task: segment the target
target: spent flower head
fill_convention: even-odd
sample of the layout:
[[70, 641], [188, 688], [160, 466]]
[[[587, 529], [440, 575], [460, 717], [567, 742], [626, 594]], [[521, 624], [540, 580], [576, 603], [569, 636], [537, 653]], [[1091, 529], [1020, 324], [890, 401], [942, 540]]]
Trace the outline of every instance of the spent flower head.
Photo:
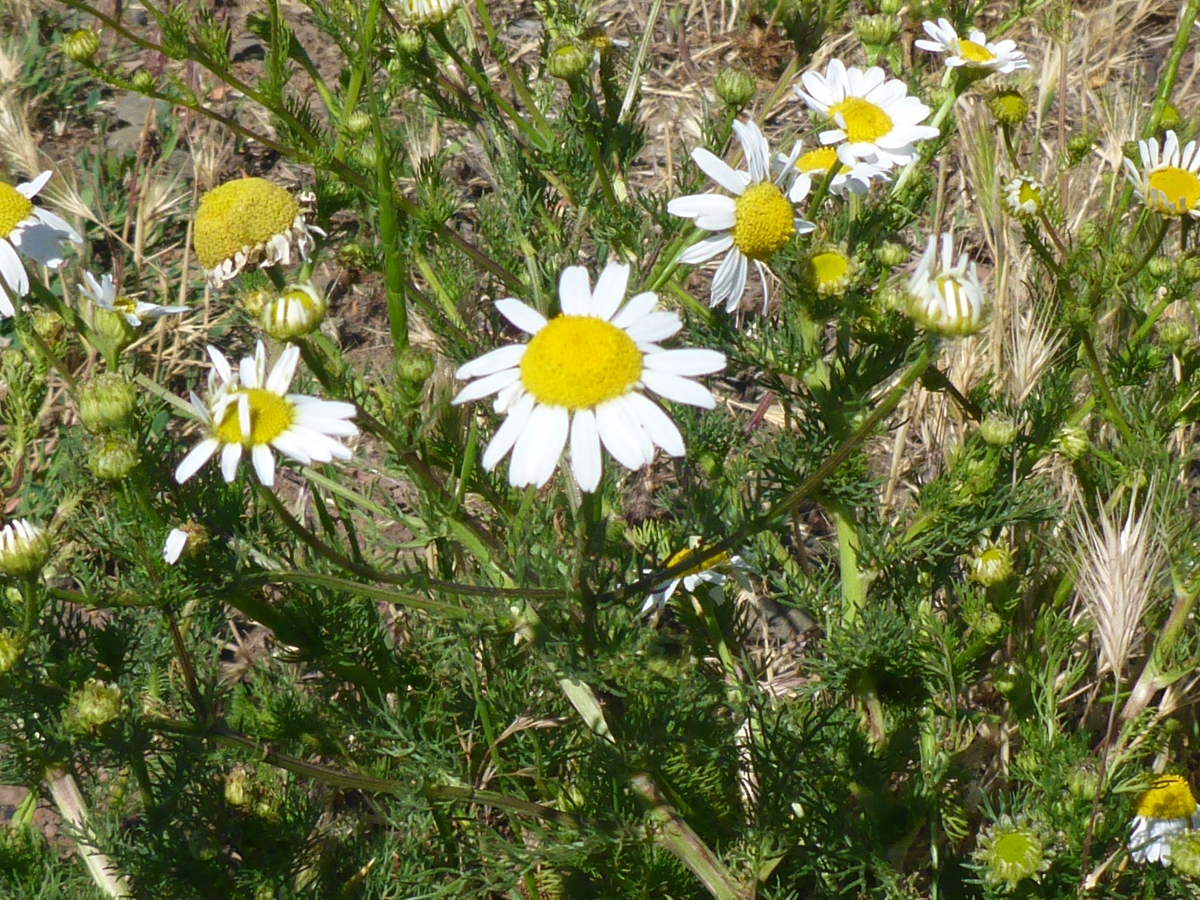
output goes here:
[[1011, 892], [1024, 879], [1039, 880], [1050, 864], [1050, 849], [1040, 829], [1022, 819], [1016, 819], [1005, 815], [980, 832], [974, 857], [983, 867], [986, 880]]
[[70, 695], [63, 717], [63, 725], [65, 730], [78, 733], [88, 733], [96, 731], [118, 718], [121, 714], [125, 706], [120, 686], [92, 678], [87, 681], [83, 687]]
[[1045, 207], [1046, 188], [1038, 179], [1024, 175], [1017, 175], [1003, 186], [1002, 200], [1005, 211], [1010, 215], [1020, 220], [1029, 220], [1036, 216]]
[[63, 265], [63, 242], [82, 243], [82, 238], [68, 223], [55, 213], [34, 205], [33, 200], [51, 178], [51, 171], [45, 171], [32, 181], [14, 186], [0, 182], [0, 276], [6, 289], [0, 289], [0, 316], [12, 316], [16, 313], [12, 301], [28, 294], [30, 286], [28, 274], [17, 250], [36, 262], [55, 269]]
[[945, 54], [945, 65], [950, 68], [980, 69], [1001, 74], [1009, 74], [1018, 70], [1029, 69], [1030, 65], [1024, 54], [1016, 50], [1016, 43], [1010, 39], [990, 44], [982, 31], [972, 30], [969, 38], [961, 38], [949, 20], [941, 17], [937, 23], [925, 21], [922, 26], [930, 40], [920, 39], [913, 42], [916, 47], [929, 51]]

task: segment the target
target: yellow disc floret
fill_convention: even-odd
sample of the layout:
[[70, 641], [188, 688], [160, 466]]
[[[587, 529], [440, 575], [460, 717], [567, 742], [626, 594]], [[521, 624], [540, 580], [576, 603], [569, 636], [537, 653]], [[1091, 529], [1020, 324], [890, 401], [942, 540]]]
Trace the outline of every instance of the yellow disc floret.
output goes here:
[[563, 315], [549, 321], [530, 341], [520, 363], [520, 378], [523, 385], [539, 403], [574, 410], [586, 409], [623, 395], [641, 378], [643, 354], [626, 332], [608, 322], [589, 316]]
[[825, 250], [812, 255], [809, 262], [811, 280], [818, 293], [824, 295], [840, 293], [849, 284], [852, 264], [848, 256], [837, 250]]
[[724, 551], [704, 555], [704, 550], [684, 549], [672, 554], [665, 562], [665, 567], [670, 568], [693, 558], [698, 558], [700, 562], [675, 576], [680, 579], [720, 566], [729, 564], [730, 560], [729, 554]]
[[795, 232], [793, 207], [778, 187], [769, 181], [749, 186], [742, 195], [736, 199], [735, 222], [732, 232], [733, 243], [745, 256], [757, 260], [765, 260], [784, 246]]
[[34, 208], [32, 202], [17, 191], [11, 185], [0, 183], [0, 238], [7, 238], [20, 223], [31, 216]]
[[208, 192], [201, 198], [194, 225], [194, 244], [198, 260], [205, 269], [213, 269], [226, 260], [232, 259], [239, 253], [250, 253], [265, 246], [273, 238], [290, 233], [300, 212], [298, 203], [286, 189], [260, 178], [244, 178], [226, 183]]
[[1147, 195], [1148, 205], [1160, 212], [1170, 214], [1181, 215], [1200, 206], [1200, 177], [1188, 170], [1173, 166], [1168, 166], [1149, 173]]
[[[221, 421], [214, 430], [216, 438], [226, 444], [241, 444], [247, 447], [267, 445], [289, 429], [294, 422], [295, 414], [294, 407], [284, 398], [273, 392], [259, 388], [247, 388], [234, 393]], [[243, 434], [239, 416], [239, 399], [245, 395], [250, 409], [250, 429], [248, 434]]]
[[957, 42], [958, 54], [961, 58], [967, 61], [977, 63], [985, 63], [990, 62], [996, 59], [995, 55], [984, 46], [974, 41], [960, 38]]
[[1151, 788], [1139, 797], [1134, 807], [1135, 815], [1149, 819], [1180, 819], [1189, 818], [1197, 811], [1197, 804], [1187, 779], [1179, 775], [1164, 775], [1156, 778]]
[[807, 174], [823, 174], [828, 172], [831, 166], [834, 167], [835, 174], [844, 167], [837, 156], [836, 150], [832, 147], [821, 147], [802, 154], [797, 160], [795, 164], [796, 169]]
[[840, 112], [849, 143], [871, 143], [890, 133], [893, 128], [893, 121], [882, 108], [859, 97], [849, 97], [839, 103], [830, 107], [829, 114], [832, 119]]

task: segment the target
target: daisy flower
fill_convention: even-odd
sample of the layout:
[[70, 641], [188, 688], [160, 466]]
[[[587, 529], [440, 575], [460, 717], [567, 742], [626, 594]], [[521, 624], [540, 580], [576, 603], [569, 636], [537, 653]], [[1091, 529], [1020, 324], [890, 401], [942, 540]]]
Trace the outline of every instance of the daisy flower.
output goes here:
[[238, 274], [248, 265], [258, 264], [260, 268], [278, 264], [290, 265], [293, 245], [302, 259], [306, 259], [314, 244], [313, 234], [324, 236], [323, 230], [306, 223], [304, 212], [296, 198], [284, 188], [262, 178], [249, 177], [227, 182], [201, 196], [194, 223], [193, 242], [197, 258], [212, 286], [219, 288]]
[[[700, 584], [710, 584], [714, 601], [720, 602], [724, 595], [724, 586], [731, 577], [746, 591], [753, 590], [747, 574], [754, 569], [739, 556], [722, 551], [699, 560], [696, 565], [657, 587], [647, 598], [641, 609], [642, 614], [662, 610], [681, 583], [689, 593], [694, 592]], [[671, 555], [664, 563], [664, 568], [670, 568], [694, 556], [700, 557], [702, 551], [695, 549], [683, 549]]]
[[1190, 141], [1182, 149], [1175, 131], [1167, 131], [1161, 154], [1158, 141], [1154, 137], [1139, 142], [1142, 167], [1140, 172], [1130, 159], [1124, 160], [1127, 176], [1138, 196], [1149, 209], [1167, 216], [1188, 216], [1200, 219], [1200, 155], [1197, 151], [1197, 140]]
[[398, 8], [401, 18], [410, 25], [420, 27], [430, 27], [441, 23], [451, 16], [458, 7], [462, 5], [462, 0], [401, 0]]
[[1045, 204], [1046, 192], [1044, 185], [1035, 178], [1019, 174], [1003, 186], [1002, 203], [1008, 213], [1018, 219], [1029, 219], [1038, 214]]
[[1179, 775], [1162, 775], [1155, 778], [1150, 789], [1140, 796], [1134, 806], [1135, 815], [1132, 824], [1129, 845], [1133, 860], [1138, 863], [1157, 862], [1167, 866], [1171, 860], [1170, 837], [1200, 827], [1200, 811], [1187, 779]]
[[836, 148], [829, 146], [819, 147], [802, 153], [799, 142], [790, 156], [779, 154], [776, 159], [777, 165], [786, 169], [790, 164], [797, 173], [808, 176], [812, 182], [818, 182], [825, 177], [832, 166], [835, 173], [830, 182], [829, 192], [840, 196], [845, 193], [866, 194], [872, 179], [887, 179], [887, 169], [856, 160], [849, 167], [840, 160]]
[[45, 564], [52, 548], [50, 535], [40, 526], [25, 519], [16, 519], [7, 524], [0, 531], [0, 572], [8, 575], [19, 576], [33, 575], [40, 571]]
[[686, 453], [681, 434], [668, 415], [644, 393], [645, 388], [669, 400], [708, 409], [716, 406], [711, 392], [690, 378], [719, 371], [725, 366], [725, 355], [709, 349], [663, 349], [656, 343], [675, 335], [683, 326], [676, 313], [657, 311], [657, 295], [651, 292], [637, 294], [618, 310], [626, 293], [630, 266], [609, 262], [591, 290], [587, 270], [580, 266], [564, 268], [559, 285], [560, 315], [549, 320], [521, 301], [511, 297], [496, 301], [496, 309], [515, 326], [533, 337], [526, 343], [500, 347], [458, 368], [457, 379], [472, 380], [451, 402], [459, 404], [496, 394], [495, 411], [507, 416], [484, 452], [482, 466], [490, 472], [510, 450], [509, 483], [516, 487], [545, 484], [555, 470], [569, 437], [571, 471], [581, 490], [594, 493], [602, 475], [601, 443], [621, 465], [634, 471], [653, 461], [656, 446], [677, 457]]
[[271, 447], [304, 465], [352, 457], [351, 451], [330, 436], [349, 437], [359, 434], [356, 426], [348, 420], [356, 414], [354, 405], [285, 393], [293, 380], [300, 352], [295, 345], [285, 348], [268, 375], [265, 348], [260, 340], [254, 356], [243, 359], [236, 373], [221, 352], [210, 345], [207, 349], [212, 361], [206, 401], [191, 393], [192, 407], [208, 434], [185, 456], [174, 473], [179, 484], [191, 478], [220, 449], [221, 469], [225, 482], [233, 482], [244, 450], [249, 451], [258, 480], [267, 487], [273, 486], [275, 462]]
[[828, 64], [825, 75], [810, 70], [802, 76], [803, 88], [797, 87], [796, 92], [809, 108], [829, 118], [837, 128], [820, 132], [819, 139], [825, 145], [847, 142], [838, 148], [838, 156], [847, 166], [861, 160], [885, 170], [912, 162], [916, 157], [914, 141], [937, 138], [939, 129], [920, 124], [929, 116], [931, 110], [916, 98], [907, 95], [907, 84], [896, 79], [887, 79], [882, 68], [872, 67], [865, 70], [854, 67], [847, 68], [839, 59], [833, 59]]
[[131, 327], [140, 327], [143, 323], [143, 319], [157, 318], [165, 315], [189, 312], [190, 308], [186, 306], [166, 306], [134, 300], [126, 296], [117, 297], [112, 276], [107, 274], [103, 275], [99, 281], [89, 272], [84, 272], [85, 284], [77, 285], [80, 291], [92, 301], [97, 307], [120, 314]]
[[977, 847], [972, 855], [984, 870], [986, 880], [991, 884], [1004, 887], [1009, 892], [1013, 891], [1020, 882], [1028, 878], [1036, 882], [1049, 867], [1051, 862], [1049, 848], [1039, 828], [1026, 821], [1003, 815], [999, 820], [980, 832]]
[[37, 262], [56, 269], [63, 263], [62, 242], [82, 243], [79, 234], [59, 216], [45, 209], [34, 206], [32, 201], [50, 179], [51, 171], [45, 171], [32, 181], [13, 186], [0, 182], [0, 275], [8, 291], [0, 290], [0, 315], [11, 317], [15, 314], [12, 297], [22, 298], [29, 292], [29, 277], [17, 250]]
[[936, 24], [930, 21], [923, 22], [924, 30], [931, 40], [915, 40], [915, 46], [924, 50], [946, 54], [945, 65], [950, 68], [982, 69], [1001, 74], [1009, 74], [1018, 70], [1030, 69], [1030, 65], [1024, 54], [1016, 50], [1016, 43], [1011, 40], [1004, 40], [997, 43], [988, 43], [983, 32], [972, 29], [969, 39], [960, 38], [951, 23], [946, 18], [940, 18]]
[[986, 303], [975, 263], [969, 261], [965, 252], [954, 262], [952, 236], [946, 232], [942, 237], [940, 258], [937, 252], [936, 237], [930, 236], [926, 250], [908, 284], [909, 303], [908, 314], [924, 329], [947, 336], [961, 336], [973, 333], [982, 325]]
[[811, 187], [809, 175], [797, 173], [786, 195], [782, 187], [794, 168], [794, 156], [781, 166], [776, 180], [771, 179], [770, 151], [765, 138], [755, 123], [735, 121], [733, 127], [743, 148], [748, 171], [736, 171], [708, 150], [696, 147], [691, 155], [696, 164], [717, 183], [736, 196], [732, 197], [709, 193], [679, 197], [671, 200], [667, 208], [670, 214], [693, 220], [698, 228], [717, 233], [684, 250], [678, 261], [687, 264], [703, 263], [722, 253], [727, 253], [713, 277], [710, 294], [710, 305], [715, 306], [724, 301], [729, 312], [736, 310], [744, 293], [749, 261], [753, 261], [763, 282], [765, 313], [767, 294], [765, 261], [786, 245], [793, 235], [809, 233], [815, 229], [814, 224], [796, 216], [794, 205], [804, 199]]

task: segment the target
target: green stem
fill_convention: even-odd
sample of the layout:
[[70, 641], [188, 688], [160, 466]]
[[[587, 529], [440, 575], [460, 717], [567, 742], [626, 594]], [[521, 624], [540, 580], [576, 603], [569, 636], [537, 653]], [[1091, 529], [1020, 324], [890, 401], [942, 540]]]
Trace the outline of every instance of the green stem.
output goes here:
[[828, 510], [834, 522], [838, 539], [842, 592], [843, 601], [846, 605], [843, 616], [843, 625], [852, 626], [861, 618], [861, 612], [865, 604], [865, 586], [860, 574], [857, 563], [861, 542], [852, 510], [837, 501], [824, 501], [822, 505]]
[[1083, 330], [1080, 335], [1088, 361], [1102, 398], [1116, 426], [1126, 441], [1130, 444], [1134, 443], [1134, 435], [1117, 404], [1109, 386], [1096, 351], [1092, 337], [1089, 331]]
[[[362, 29], [362, 35], [357, 48], [358, 56], [353, 65], [338, 123], [336, 140], [333, 155], [334, 159], [341, 161], [345, 159], [349, 119], [354, 113], [368, 68], [372, 66], [374, 61], [373, 51], [375, 31], [382, 4], [379, 0], [369, 0], [366, 14]], [[377, 156], [382, 156], [383, 146], [377, 133], [375, 137], [377, 152]], [[375, 111], [372, 105], [372, 119], [375, 120]]]
[[1151, 110], [1150, 116], [1143, 131], [1143, 138], [1154, 134], [1157, 129], [1176, 82], [1182, 60], [1191, 42], [1193, 29], [1200, 6], [1200, 0], [1189, 0], [1180, 19], [1177, 32]]
[[525, 82], [514, 70], [502, 45], [498, 39], [488, 11], [486, 0], [476, 0], [476, 8], [488, 40], [489, 47], [521, 101], [534, 119], [537, 127], [548, 140], [553, 140], [553, 128], [536, 103]]
[[[376, 177], [375, 192], [379, 218], [380, 240], [384, 256], [384, 281], [389, 325], [397, 363], [402, 359], [409, 343], [405, 283], [406, 266], [402, 254], [400, 236], [393, 200], [394, 195], [389, 160], [375, 92], [372, 86], [367, 85], [372, 131], [376, 146]], [[372, 0], [376, 8], [380, 0]]]
[[1172, 219], [1164, 216], [1161, 220], [1160, 226], [1154, 239], [1151, 244], [1130, 270], [1122, 275], [1118, 282], [1119, 285], [1123, 285], [1133, 280], [1158, 253], [1171, 223]]
[[1147, 336], [1167, 307], [1177, 299], [1169, 293], [1159, 300], [1151, 310], [1144, 321], [1130, 338], [1130, 345], [1137, 345]]

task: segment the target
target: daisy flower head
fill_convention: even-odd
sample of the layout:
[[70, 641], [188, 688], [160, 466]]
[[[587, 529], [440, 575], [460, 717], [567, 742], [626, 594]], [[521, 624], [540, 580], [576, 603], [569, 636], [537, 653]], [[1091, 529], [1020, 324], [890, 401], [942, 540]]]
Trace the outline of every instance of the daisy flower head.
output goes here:
[[942, 235], [940, 256], [935, 236], [930, 236], [926, 249], [907, 285], [909, 315], [921, 328], [946, 336], [964, 336], [974, 333], [982, 326], [986, 308], [986, 302], [975, 263], [969, 261], [965, 252], [954, 261], [952, 236], [947, 233]]
[[714, 554], [707, 554], [698, 549], [686, 548], [672, 554], [664, 563], [665, 569], [695, 558], [695, 565], [657, 587], [647, 598], [641, 609], [642, 614], [661, 611], [681, 583], [687, 592], [692, 593], [702, 584], [709, 585], [714, 600], [719, 603], [724, 594], [724, 586], [732, 577], [739, 586], [748, 591], [754, 590], [747, 575], [755, 570], [739, 556], [722, 551]]
[[29, 292], [29, 277], [17, 250], [36, 262], [56, 269], [63, 263], [62, 242], [82, 243], [81, 237], [66, 221], [54, 213], [33, 204], [33, 200], [51, 178], [51, 171], [45, 171], [32, 181], [14, 186], [0, 182], [0, 275], [7, 290], [0, 290], [0, 315], [11, 317], [16, 313], [11, 299], [23, 297]]
[[972, 856], [982, 868], [987, 882], [1002, 887], [1011, 893], [1024, 879], [1039, 881], [1041, 876], [1050, 867], [1050, 849], [1040, 828], [1030, 822], [1005, 815], [979, 833], [977, 847]]
[[970, 39], [960, 38], [952, 24], [946, 18], [940, 18], [936, 24], [926, 20], [922, 27], [931, 40], [920, 39], [914, 42], [916, 47], [929, 51], [946, 54], [945, 65], [949, 68], [979, 69], [1004, 74], [1031, 68], [1030, 64], [1022, 52], [1016, 50], [1016, 43], [1011, 39], [989, 44], [984, 33], [976, 29], [971, 30]]
[[134, 300], [124, 295], [117, 296], [112, 275], [104, 274], [99, 281], [89, 272], [84, 272], [84, 284], [77, 285], [80, 291], [99, 308], [119, 314], [132, 327], [140, 327], [145, 319], [152, 319], [171, 314], [186, 313], [191, 309], [186, 306], [166, 306]]
[[662, 349], [657, 343], [676, 334], [683, 326], [676, 313], [657, 310], [657, 294], [638, 293], [623, 306], [630, 266], [610, 261], [592, 289], [586, 268], [579, 266], [564, 268], [559, 282], [560, 315], [549, 320], [521, 301], [511, 297], [496, 301], [496, 309], [515, 326], [533, 337], [528, 342], [498, 348], [458, 368], [456, 378], [470, 381], [453, 400], [455, 405], [495, 395], [494, 410], [507, 416], [484, 452], [482, 466], [490, 472], [511, 450], [509, 481], [512, 486], [544, 485], [552, 475], [569, 440], [570, 468], [582, 491], [595, 492], [602, 474], [601, 445], [622, 465], [634, 471], [652, 462], [656, 446], [676, 458], [686, 453], [682, 437], [672, 420], [644, 391], [649, 390], [668, 400], [708, 409], [716, 406], [712, 393], [691, 378], [720, 371], [725, 365], [725, 355], [709, 349]]
[[314, 243], [313, 234], [324, 236], [322, 229], [308, 224], [299, 202], [288, 190], [262, 178], [248, 177], [227, 182], [201, 196], [194, 223], [193, 242], [197, 258], [212, 286], [219, 288], [238, 274], [248, 265], [258, 264], [260, 268], [278, 264], [290, 265], [293, 246], [301, 258], [307, 260]]
[[1167, 130], [1161, 150], [1157, 139], [1153, 137], [1138, 142], [1142, 166], [1140, 171], [1129, 158], [1124, 160], [1127, 176], [1138, 196], [1148, 208], [1164, 216], [1177, 217], [1185, 215], [1200, 219], [1200, 157], [1197, 141], [1191, 141], [1181, 148], [1177, 134]]
[[462, 5], [462, 0], [401, 0], [398, 7], [401, 19], [412, 26], [421, 27], [431, 27], [441, 23], [451, 16], [458, 7]]
[[928, 118], [931, 110], [917, 98], [907, 95], [907, 84], [897, 79], [887, 79], [882, 68], [848, 68], [837, 58], [829, 62], [824, 76], [812, 70], [802, 76], [803, 88], [795, 87], [796, 92], [809, 108], [830, 119], [836, 128], [820, 132], [819, 139], [823, 145], [842, 144], [836, 149], [843, 164], [851, 166], [858, 161], [864, 161], [884, 170], [909, 163], [917, 157], [913, 142], [935, 138], [941, 133], [937, 128], [920, 124]]
[[1017, 219], [1026, 220], [1035, 216], [1044, 208], [1046, 197], [1046, 188], [1041, 182], [1030, 176], [1018, 175], [1003, 186], [1002, 203], [1006, 211]]
[[26, 519], [15, 519], [0, 529], [0, 572], [14, 576], [26, 576], [39, 573], [48, 559], [52, 548], [51, 536], [40, 526]]
[[288, 393], [301, 351], [293, 344], [284, 350], [268, 374], [265, 347], [260, 340], [254, 356], [244, 358], [235, 372], [223, 354], [213, 346], [207, 348], [212, 361], [207, 396], [203, 401], [193, 393], [191, 403], [207, 434], [182, 460], [174, 473], [178, 483], [186, 482], [220, 449], [222, 476], [227, 483], [233, 481], [244, 450], [249, 452], [259, 482], [268, 487], [273, 486], [275, 462], [272, 448], [303, 465], [351, 458], [351, 451], [333, 438], [356, 436], [359, 429], [349, 420], [356, 414], [354, 405]]
[[1174, 836], [1200, 827], [1200, 811], [1187, 779], [1180, 775], [1157, 775], [1150, 788], [1139, 797], [1135, 803], [1129, 845], [1133, 860], [1138, 863], [1157, 862], [1167, 866], [1171, 861], [1170, 839]]
[[710, 305], [715, 306], [724, 301], [728, 313], [737, 310], [744, 292], [749, 262], [753, 261], [763, 282], [765, 312], [767, 298], [765, 261], [786, 245], [795, 234], [805, 234], [815, 230], [815, 225], [797, 216], [794, 206], [805, 198], [811, 187], [811, 179], [804, 173], [795, 174], [786, 193], [783, 187], [794, 171], [794, 157], [778, 169], [777, 176], [772, 180], [769, 147], [760, 129], [752, 122], [733, 121], [733, 128], [742, 146], [748, 171], [735, 170], [707, 149], [696, 147], [691, 155], [697, 166], [734, 197], [711, 193], [672, 198], [667, 208], [670, 214], [693, 220], [697, 228], [716, 233], [687, 249], [679, 256], [679, 262], [687, 264], [703, 263], [722, 253], [727, 254], [713, 277], [710, 293]]
[[776, 159], [777, 165], [783, 167], [791, 166], [797, 174], [808, 176], [812, 182], [820, 182], [833, 168], [834, 174], [830, 182], [829, 191], [836, 195], [843, 195], [848, 192], [860, 195], [866, 194], [873, 179], [887, 180], [887, 169], [861, 161], [854, 161], [848, 166], [839, 159], [837, 149], [831, 146], [823, 146], [802, 152], [801, 144], [797, 144], [790, 156], [779, 153]]

